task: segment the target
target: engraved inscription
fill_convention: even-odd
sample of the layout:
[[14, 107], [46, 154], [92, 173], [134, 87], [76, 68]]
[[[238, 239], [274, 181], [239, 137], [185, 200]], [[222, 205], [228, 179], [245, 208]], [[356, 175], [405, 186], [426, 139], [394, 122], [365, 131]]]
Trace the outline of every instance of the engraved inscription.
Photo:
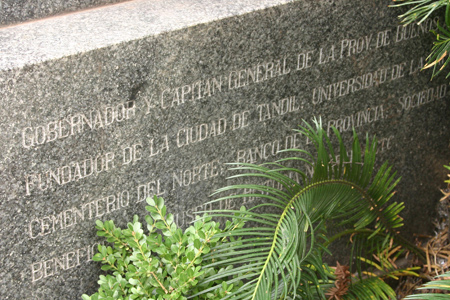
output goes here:
[[249, 124], [249, 120], [248, 118], [250, 114], [250, 111], [246, 110], [245, 111], [234, 113], [232, 119], [232, 130], [241, 129], [247, 127]]
[[[241, 163], [259, 163], [277, 155], [280, 151], [290, 149], [294, 149], [302, 147], [301, 140], [301, 133], [295, 133], [295, 134], [287, 136], [281, 139], [277, 139], [269, 142], [262, 143], [261, 142], [259, 146], [241, 149], [236, 152], [236, 162]], [[311, 142], [307, 138], [305, 145], [307, 145]], [[258, 141], [254, 141], [255, 144]]]
[[331, 132], [331, 127], [335, 127], [340, 133], [345, 132], [350, 130], [353, 128], [357, 128], [365, 124], [369, 124], [378, 121], [378, 120], [386, 118], [385, 111], [384, 113], [383, 105], [378, 105], [380, 106], [371, 107], [364, 110], [359, 111], [347, 116], [342, 117], [338, 119], [328, 121], [328, 127], [327, 131], [329, 135]]
[[336, 99], [361, 90], [370, 88], [374, 86], [378, 86], [386, 81], [388, 70], [387, 68], [382, 68], [375, 71], [351, 78], [333, 83], [326, 86], [322, 86], [317, 88], [314, 88], [312, 92], [312, 104], [318, 104], [324, 101], [328, 101]]
[[129, 101], [110, 107], [106, 107], [101, 110], [93, 110], [86, 114], [82, 113], [71, 115], [59, 120], [50, 122], [43, 125], [32, 127], [27, 127], [22, 130], [22, 146], [26, 148], [30, 148], [48, 143], [53, 141], [82, 133], [87, 130], [93, 131], [110, 126], [115, 123], [119, 123], [134, 118], [136, 114], [136, 106], [134, 101]]
[[284, 115], [288, 113], [293, 112], [299, 111], [300, 107], [299, 102], [294, 95], [291, 97], [285, 98], [278, 101], [265, 104], [258, 104], [257, 108], [259, 115], [259, 121], [269, 120], [275, 117]]
[[224, 172], [223, 165], [218, 159], [216, 159], [209, 162], [198, 165], [191, 168], [172, 172], [172, 185], [173, 189], [180, 187], [184, 187], [189, 186], [208, 179], [213, 178], [218, 176]]
[[156, 139], [154, 138], [150, 140], [150, 157], [152, 157], [169, 151], [169, 142], [168, 135], [164, 135]]
[[142, 144], [138, 143], [128, 147], [123, 148], [123, 152], [122, 155], [123, 160], [122, 162], [124, 166], [133, 162], [134, 163], [141, 160], [142, 158], [142, 148], [143, 148]]
[[239, 88], [271, 79], [275, 77], [282, 76], [289, 74], [291, 70], [288, 66], [287, 58], [285, 58], [272, 61], [266, 62], [244, 69], [237, 71], [233, 71], [229, 73], [228, 80], [228, 87], [230, 90]]
[[[361, 52], [370, 50], [372, 38], [373, 38], [373, 34], [363, 36], [356, 39], [347, 39], [341, 40], [340, 44], [341, 46], [340, 54], [340, 58], [347, 57], [345, 56], [350, 56], [361, 53]], [[377, 49], [378, 47], [378, 40], [377, 42]]]
[[383, 152], [387, 150], [391, 150], [391, 149], [393, 145], [394, 136], [392, 135], [386, 138], [380, 138], [378, 139], [378, 143], [377, 154], [381, 152]]
[[49, 235], [60, 230], [70, 228], [87, 220], [98, 219], [108, 215], [114, 212], [128, 207], [132, 203], [144, 202], [147, 197], [162, 196], [167, 192], [162, 187], [160, 179], [155, 179], [139, 185], [129, 191], [124, 190], [111, 193], [106, 196], [99, 197], [94, 200], [87, 200], [88, 197], [83, 197], [83, 203], [78, 206], [69, 207], [60, 212], [42, 217], [33, 217], [28, 225], [28, 236], [32, 239]]
[[401, 105], [401, 109], [397, 111], [409, 110], [413, 109], [433, 101], [436, 100], [442, 99], [446, 96], [447, 88], [448, 84], [444, 84], [437, 87], [430, 88], [413, 94], [405, 95], [399, 98], [399, 104]]
[[145, 201], [148, 197], [158, 196], [158, 197], [162, 196], [167, 192], [162, 188], [160, 179], [155, 179], [157, 180], [152, 180], [144, 184], [139, 185], [137, 188], [137, 203]]
[[71, 207], [57, 214], [45, 216], [41, 218], [35, 218], [30, 222], [28, 227], [30, 238], [34, 239], [38, 237], [48, 235], [56, 231], [71, 227], [85, 220], [89, 220], [95, 218], [99, 218], [104, 215], [128, 206], [130, 202], [130, 194], [127, 190], [96, 199], [82, 204], [78, 207]]
[[178, 130], [176, 139], [178, 148], [182, 147], [199, 142], [200, 142], [209, 138], [224, 134], [227, 128], [227, 121], [224, 117], [217, 120], [214, 120], [210, 123], [204, 123], [191, 127], [182, 128]]
[[37, 190], [44, 191], [54, 186], [59, 186], [82, 179], [93, 176], [98, 176], [98, 174], [109, 171], [115, 168], [114, 159], [116, 155], [112, 152], [107, 152], [109, 153], [102, 154], [79, 161], [75, 162], [53, 169], [48, 169], [46, 172], [29, 174], [25, 176], [26, 195], [31, 195], [32, 190]]
[[97, 250], [98, 243], [96, 243], [91, 245], [76, 249], [72, 251], [67, 252], [61, 255], [53, 257], [49, 259], [40, 261], [38, 262], [32, 263], [30, 267], [31, 271], [31, 280], [33, 283], [49, 277], [55, 276], [62, 273], [62, 271], [67, 271], [74, 268], [79, 266], [83, 263], [91, 261], [94, 254]]
[[428, 34], [431, 30], [436, 29], [437, 29], [437, 23], [439, 20], [439, 18], [436, 18], [432, 19], [427, 19], [423, 22], [419, 24], [415, 23], [410, 24], [406, 25], [398, 25], [396, 29], [395, 41], [396, 43], [404, 40], [408, 40], [419, 36], [422, 35]]
[[211, 96], [222, 90], [223, 79], [221, 75], [220, 77], [216, 78], [210, 78], [202, 81], [202, 80], [186, 85], [181, 86], [170, 89], [166, 89], [162, 91], [160, 98], [161, 107], [165, 109], [183, 104], [186, 102], [190, 101], [194, 102], [203, 98]]

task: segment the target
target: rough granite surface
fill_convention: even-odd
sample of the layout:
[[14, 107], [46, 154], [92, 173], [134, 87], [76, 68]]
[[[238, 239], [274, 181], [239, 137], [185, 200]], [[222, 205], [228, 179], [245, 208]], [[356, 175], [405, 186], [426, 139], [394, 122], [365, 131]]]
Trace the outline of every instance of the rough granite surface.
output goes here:
[[2, 52], [0, 56], [0, 69], [17, 68], [31, 64], [81, 53], [100, 48], [118, 44], [183, 28], [251, 12], [260, 9], [293, 1], [291, 0], [230, 1], [219, 0], [206, 2], [202, 0], [158, 0], [154, 1], [142, 0], [135, 0], [114, 5], [32, 22], [4, 28], [0, 28], [0, 42], [2, 46]]
[[[398, 26], [398, 10], [387, 7], [391, 0], [373, 0], [370, 4], [348, 0], [257, 1], [220, 1], [184, 0], [180, 1], [137, 1], [114, 6], [128, 5], [130, 18], [110, 12], [111, 7], [0, 29], [0, 266], [0, 299], [80, 299], [82, 294], [96, 291], [100, 266], [90, 260], [100, 239], [96, 237], [95, 220], [113, 220], [122, 227], [135, 214], [144, 216], [145, 196], [162, 195], [179, 226], [187, 226], [196, 212], [212, 208], [204, 205], [214, 190], [227, 184], [228, 162], [267, 162], [284, 157], [279, 151], [288, 148], [312, 148], [305, 138], [291, 130], [304, 120], [321, 117], [326, 130], [333, 124], [350, 141], [352, 125], [360, 136], [377, 136], [379, 141], [378, 165], [388, 160], [402, 178], [395, 197], [405, 203], [403, 234], [407, 237], [429, 231], [445, 175], [442, 165], [449, 162], [450, 112], [448, 82], [441, 78], [430, 81], [430, 72], [419, 72], [433, 39], [427, 32], [437, 24], [434, 19], [421, 25]], [[244, 203], [229, 202], [217, 204], [228, 209], [259, 202], [249, 196]]]
[[130, 0], [37, 0], [0, 0], [0, 26], [21, 23], [32, 20], [53, 16], [59, 14], [71, 12], [89, 8], [97, 7], [103, 5], [127, 1]]

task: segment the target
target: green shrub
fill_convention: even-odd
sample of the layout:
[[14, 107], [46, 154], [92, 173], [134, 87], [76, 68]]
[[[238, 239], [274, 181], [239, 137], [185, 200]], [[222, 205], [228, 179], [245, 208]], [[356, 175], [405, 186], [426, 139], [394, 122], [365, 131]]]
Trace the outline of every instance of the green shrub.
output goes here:
[[[215, 235], [240, 228], [245, 224], [241, 221], [227, 221], [224, 231], [219, 228], [219, 223], [214, 222], [207, 215], [202, 218], [197, 218], [193, 225], [187, 228], [184, 232], [174, 223], [172, 214], [167, 214], [163, 198], [147, 198], [146, 209], [151, 213], [145, 217], [148, 234], [144, 232], [143, 224], [139, 222], [138, 217], [134, 215], [133, 222], [127, 224], [127, 229], [121, 229], [115, 226], [113, 221], [97, 222], [98, 235], [105, 237], [108, 242], [113, 243], [113, 247], [109, 246], [99, 245], [93, 260], [103, 262], [102, 270], [113, 274], [100, 275], [98, 292], [91, 296], [83, 295], [83, 300], [112, 299], [119, 299], [160, 300], [165, 299], [178, 300], [187, 299], [186, 295], [203, 291], [219, 282], [212, 280], [207, 284], [198, 284], [206, 277], [212, 277], [218, 273], [228, 271], [232, 266], [220, 268], [211, 267], [203, 268], [203, 256], [211, 252], [211, 248], [222, 244], [228, 239], [214, 237]], [[242, 283], [227, 284], [221, 280], [219, 288], [209, 293], [199, 296], [193, 299], [222, 299], [228, 293], [236, 291]]]

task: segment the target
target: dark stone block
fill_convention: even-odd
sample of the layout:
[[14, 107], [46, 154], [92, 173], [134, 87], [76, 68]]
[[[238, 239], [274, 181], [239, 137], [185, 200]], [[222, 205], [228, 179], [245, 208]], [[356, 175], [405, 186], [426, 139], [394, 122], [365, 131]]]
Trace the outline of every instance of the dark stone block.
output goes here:
[[[304, 138], [291, 130], [303, 121], [321, 116], [325, 128], [335, 125], [349, 141], [352, 127], [362, 136], [376, 134], [379, 140], [379, 163], [389, 160], [402, 178], [396, 197], [406, 205], [404, 235], [429, 231], [445, 175], [442, 165], [449, 162], [449, 100], [448, 82], [440, 78], [430, 81], [430, 71], [419, 72], [433, 39], [427, 32], [436, 25], [435, 20], [405, 27], [399, 26], [397, 19], [398, 10], [387, 7], [389, 0], [364, 1], [261, 1], [257, 4], [222, 0], [218, 5], [202, 0], [129, 2], [129, 9], [116, 11], [109, 8], [1, 29], [2, 51], [0, 55], [0, 198], [1, 299], [78, 299], [84, 293], [93, 293], [97, 288], [98, 264], [89, 261], [100, 239], [96, 237], [95, 219], [112, 220], [123, 227], [133, 214], [145, 215], [145, 197], [156, 193], [164, 197], [169, 210], [175, 214], [178, 225], [187, 226], [195, 212], [212, 208], [205, 205], [214, 190], [227, 184], [227, 162], [268, 162], [282, 157], [278, 150], [294, 147], [311, 149]], [[224, 207], [237, 207], [244, 203], [220, 203]], [[249, 197], [244, 204], [251, 205], [257, 200]]]

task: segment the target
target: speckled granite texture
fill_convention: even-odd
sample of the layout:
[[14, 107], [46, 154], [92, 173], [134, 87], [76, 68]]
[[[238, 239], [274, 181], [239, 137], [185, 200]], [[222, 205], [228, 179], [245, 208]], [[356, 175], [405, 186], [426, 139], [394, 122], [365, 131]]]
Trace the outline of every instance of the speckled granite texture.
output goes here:
[[221, 19], [276, 5], [287, 3], [292, 0], [237, 1], [223, 5], [223, 1], [210, 1], [207, 6], [200, 0], [159, 0], [155, 1], [141, 0], [136, 0], [115, 5], [39, 21], [0, 29], [0, 41], [2, 45], [2, 53], [0, 57], [0, 69], [17, 68], [26, 65], [63, 57], [138, 39]]
[[[292, 131], [303, 119], [322, 118], [325, 128], [335, 125], [349, 141], [353, 125], [359, 135], [377, 135], [379, 142], [379, 163], [388, 160], [402, 177], [396, 197], [405, 203], [403, 235], [411, 239], [413, 232], [428, 232], [445, 175], [442, 165], [449, 162], [449, 84], [445, 79], [429, 80], [431, 73], [418, 71], [428, 53], [432, 39], [427, 32], [436, 25], [435, 21], [404, 27], [397, 25], [398, 10], [387, 7], [391, 0], [373, 0], [370, 4], [348, 0], [256, 1], [230, 1], [179, 0], [175, 1], [138, 1], [114, 5], [123, 9], [113, 12], [111, 7], [0, 29], [0, 245], [0, 299], [74, 299], [96, 290], [99, 265], [89, 260], [99, 240], [96, 236], [95, 219], [112, 220], [122, 226], [135, 214], [143, 215], [146, 195], [163, 195], [179, 226], [187, 226], [195, 212], [212, 208], [204, 205], [214, 189], [224, 186], [228, 175], [227, 162], [267, 162], [283, 157], [278, 151], [293, 147], [310, 149], [311, 145], [301, 136]], [[228, 202], [217, 204], [230, 209], [243, 203]], [[244, 203], [251, 206], [258, 201], [250, 197]]]
[[32, 20], [53, 16], [58, 14], [67, 13], [89, 8], [92, 8], [104, 5], [127, 1], [128, 0], [0, 0], [0, 26], [5, 25], [16, 24]]

